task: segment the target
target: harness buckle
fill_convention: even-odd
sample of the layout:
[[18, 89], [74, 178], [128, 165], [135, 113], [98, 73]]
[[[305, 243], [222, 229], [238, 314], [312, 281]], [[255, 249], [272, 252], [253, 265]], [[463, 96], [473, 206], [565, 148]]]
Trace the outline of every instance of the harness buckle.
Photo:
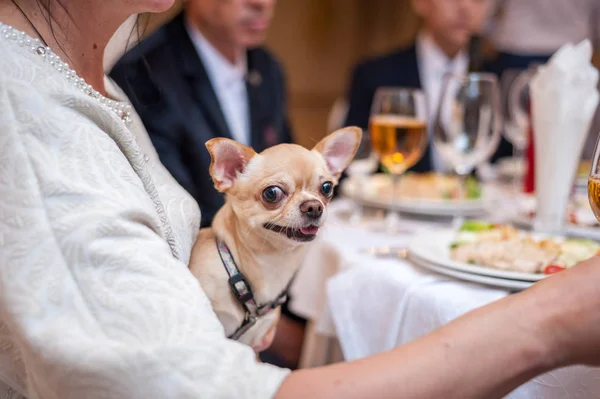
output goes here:
[[[238, 273], [230, 277], [228, 280], [229, 285], [235, 296], [238, 301], [245, 306], [248, 301], [253, 300], [253, 295], [251, 289], [249, 285], [242, 274]], [[241, 283], [243, 285], [243, 289], [239, 289], [236, 285]]]

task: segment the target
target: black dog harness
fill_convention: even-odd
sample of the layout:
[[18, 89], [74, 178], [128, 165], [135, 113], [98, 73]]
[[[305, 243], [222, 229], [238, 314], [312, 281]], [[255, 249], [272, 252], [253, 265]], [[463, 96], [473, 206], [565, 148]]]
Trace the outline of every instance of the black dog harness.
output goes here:
[[237, 340], [255, 324], [259, 317], [263, 316], [282, 305], [287, 300], [287, 288], [271, 302], [264, 304], [258, 305], [255, 300], [250, 285], [244, 276], [239, 270], [227, 245], [221, 240], [217, 238], [216, 243], [219, 254], [223, 264], [229, 276], [228, 283], [234, 295], [245, 311], [245, 318], [241, 325], [229, 338]]

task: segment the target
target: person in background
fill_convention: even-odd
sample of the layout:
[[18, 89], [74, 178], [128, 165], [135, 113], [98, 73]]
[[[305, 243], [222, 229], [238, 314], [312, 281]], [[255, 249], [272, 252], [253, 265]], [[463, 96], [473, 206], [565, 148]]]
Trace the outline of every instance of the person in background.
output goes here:
[[[162, 162], [179, 183], [197, 200], [202, 212], [201, 227], [209, 226], [216, 212], [224, 203], [224, 197], [215, 190], [209, 173], [210, 157], [204, 142], [214, 137], [227, 137], [252, 147], [259, 152], [272, 145], [293, 142], [286, 109], [285, 79], [281, 66], [262, 45], [274, 11], [276, 0], [187, 0], [184, 4], [184, 11], [144, 40], [116, 63], [110, 75], [126, 93], [142, 120]], [[287, 303], [283, 306], [283, 315], [272, 348], [261, 355], [265, 361], [293, 368], [296, 364], [300, 355], [305, 321], [288, 310]]]
[[485, 29], [485, 34], [495, 49], [496, 55], [491, 64], [491, 69], [500, 76], [507, 69], [527, 69], [529, 65], [547, 62], [551, 55], [566, 43], [577, 43], [587, 38], [591, 40], [597, 50], [600, 44], [600, 3], [596, 0], [495, 0], [491, 10], [492, 15]]
[[[495, 0], [491, 8], [491, 16], [484, 30], [485, 38], [491, 43], [495, 54], [489, 62], [489, 69], [500, 77], [507, 71], [525, 70], [532, 65], [545, 63], [560, 47], [568, 43], [577, 43], [585, 39], [590, 39], [595, 50], [593, 61], [597, 68], [600, 64], [600, 2], [596, 0]], [[600, 125], [600, 108], [594, 117], [582, 155], [582, 159], [589, 159], [592, 155]]]
[[[359, 64], [353, 71], [348, 97], [349, 107], [345, 124], [367, 128], [372, 100], [378, 87], [391, 86], [423, 89], [426, 95], [429, 115], [428, 125], [430, 127], [437, 109], [442, 87], [444, 74], [448, 72], [463, 74], [469, 70], [470, 64], [469, 49], [469, 44], [474, 36], [482, 27], [488, 12], [488, 0], [412, 0], [413, 8], [422, 21], [422, 26], [413, 45]], [[420, 161], [409, 170], [420, 172], [443, 169], [443, 166], [430, 145]]]
[[203, 143], [214, 137], [227, 137], [261, 151], [270, 146], [293, 141], [286, 110], [285, 80], [281, 66], [262, 45], [274, 11], [276, 0], [187, 0], [184, 4], [184, 11], [140, 43], [117, 62], [110, 74], [125, 92], [142, 119], [162, 162], [181, 185], [196, 199], [202, 211], [201, 227], [209, 226], [216, 212], [224, 203], [224, 197], [215, 190], [208, 172], [210, 157]]

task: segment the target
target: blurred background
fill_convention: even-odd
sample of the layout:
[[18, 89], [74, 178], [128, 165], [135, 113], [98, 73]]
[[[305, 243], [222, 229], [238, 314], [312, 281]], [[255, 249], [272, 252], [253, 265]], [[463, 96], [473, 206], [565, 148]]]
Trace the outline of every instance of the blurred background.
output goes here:
[[[345, 95], [348, 87], [352, 67], [365, 58], [383, 54], [399, 47], [404, 47], [413, 42], [420, 25], [419, 19], [413, 11], [410, 0], [278, 0], [275, 13], [265, 45], [280, 61], [286, 74], [288, 94], [288, 108], [294, 133], [294, 141], [301, 145], [310, 147], [327, 133], [327, 121], [335, 101]], [[107, 52], [106, 61], [107, 71], [123, 52], [128, 39], [132, 42], [131, 33], [133, 20], [120, 29]], [[146, 36], [180, 12], [183, 1], [179, 0], [167, 13], [142, 16], [142, 20], [147, 27], [142, 35]], [[483, 40], [483, 51], [488, 58], [494, 55], [493, 45]], [[600, 59], [596, 51], [593, 62], [598, 67]], [[596, 116], [594, 126], [600, 126], [600, 117]]]
[[[325, 135], [328, 115], [336, 99], [345, 93], [352, 67], [365, 57], [380, 54], [411, 42], [418, 28], [418, 20], [412, 10], [409, 0], [278, 0], [276, 12], [265, 44], [282, 64], [287, 76], [289, 109], [295, 142], [309, 147]], [[118, 39], [113, 41], [107, 57], [107, 67], [111, 66], [122, 52], [132, 25], [126, 23], [118, 33]], [[181, 10], [181, 0], [169, 12], [160, 15], [144, 16], [148, 26], [145, 32], [146, 36]]]

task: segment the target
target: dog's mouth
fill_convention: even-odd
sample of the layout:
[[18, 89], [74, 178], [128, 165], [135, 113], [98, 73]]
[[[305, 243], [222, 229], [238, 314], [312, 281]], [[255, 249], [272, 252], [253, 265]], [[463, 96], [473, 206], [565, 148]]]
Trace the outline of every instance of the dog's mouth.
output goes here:
[[299, 228], [293, 228], [280, 226], [269, 223], [265, 223], [264, 227], [269, 230], [286, 235], [290, 239], [301, 242], [306, 242], [314, 240], [320, 227], [312, 225]]

